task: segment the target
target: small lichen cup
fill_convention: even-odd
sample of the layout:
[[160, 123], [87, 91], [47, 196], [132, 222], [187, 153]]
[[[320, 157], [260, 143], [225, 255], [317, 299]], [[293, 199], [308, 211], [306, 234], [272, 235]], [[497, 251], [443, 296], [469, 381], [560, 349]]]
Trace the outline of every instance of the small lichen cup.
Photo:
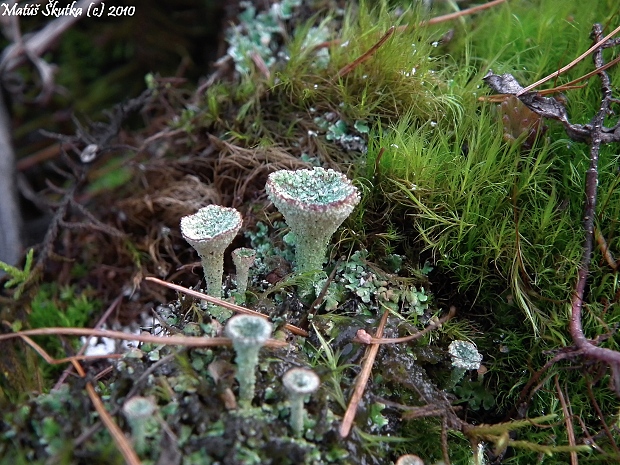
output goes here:
[[360, 197], [357, 189], [346, 176], [333, 170], [318, 168], [292, 171], [286, 170], [275, 171], [269, 175], [266, 185], [266, 191], [270, 199], [282, 214], [295, 236], [296, 246], [295, 253], [297, 265], [297, 271], [301, 273], [321, 269], [325, 260], [328, 243], [334, 233], [359, 202]]
[[243, 409], [250, 407], [254, 395], [256, 379], [255, 371], [258, 364], [258, 356], [260, 349], [270, 337], [273, 329], [272, 324], [263, 318], [251, 315], [236, 315], [228, 320], [224, 331], [226, 336], [232, 340], [233, 345], [236, 355], [235, 361], [237, 366], [237, 372], [236, 377], [239, 384], [239, 403]]
[[237, 303], [241, 304], [245, 302], [245, 295], [247, 288], [249, 277], [249, 271], [255, 260], [256, 252], [254, 249], [242, 247], [233, 250], [232, 255], [233, 262], [236, 268], [237, 294], [238, 294]]
[[297, 437], [303, 436], [303, 428], [305, 412], [304, 403], [308, 395], [316, 391], [320, 384], [320, 378], [311, 370], [303, 368], [294, 368], [286, 372], [282, 380], [285, 388], [287, 392], [291, 411], [290, 420], [291, 427]]
[[[236, 209], [215, 205], [210, 205], [199, 210], [193, 215], [182, 217], [180, 223], [181, 232], [186, 241], [197, 251], [200, 256], [207, 286], [207, 294], [213, 297], [222, 298], [222, 281], [224, 257], [224, 253], [242, 226], [242, 216]], [[231, 312], [220, 307], [215, 307], [211, 312], [221, 322], [231, 316]]]
[[126, 401], [123, 406], [122, 410], [132, 430], [132, 438], [134, 443], [134, 447], [137, 453], [142, 454], [146, 448], [146, 434], [147, 422], [151, 419], [157, 408], [153, 400], [145, 397], [135, 396]]

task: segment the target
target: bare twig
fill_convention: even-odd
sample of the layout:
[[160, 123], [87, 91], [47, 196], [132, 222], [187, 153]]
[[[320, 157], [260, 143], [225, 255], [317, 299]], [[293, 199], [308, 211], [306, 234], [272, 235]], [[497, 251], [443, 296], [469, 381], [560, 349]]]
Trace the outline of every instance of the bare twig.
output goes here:
[[[62, 16], [52, 21], [39, 31], [24, 39], [22, 44], [19, 42], [7, 47], [4, 51], [0, 63], [0, 70], [6, 71], [10, 71], [23, 64], [26, 58], [26, 50], [31, 58], [33, 56], [39, 57], [50, 48], [65, 31], [85, 15], [78, 16], [68, 15]], [[93, 6], [99, 4], [102, 0], [81, 0], [76, 3], [75, 8], [82, 8], [84, 13], [92, 3]]]
[[[347, 437], [350, 432], [356, 413], [358, 405], [361, 399], [367, 383], [377, 354], [380, 346], [376, 344], [367, 348], [363, 367], [357, 378], [354, 390], [339, 430], [340, 436], [343, 438]], [[390, 312], [387, 309], [383, 314], [378, 327], [375, 333], [375, 338], [381, 338]]]
[[[238, 313], [242, 313], [261, 317], [266, 319], [270, 318], [268, 316], [256, 311], [212, 297], [200, 292], [177, 285], [152, 277], [146, 277], [145, 280], [153, 282], [177, 291], [208, 302], [228, 309]], [[289, 324], [285, 324], [284, 328], [290, 331], [294, 334], [306, 337], [308, 337], [308, 332], [296, 326]]]
[[409, 336], [397, 338], [379, 338], [370, 336], [365, 330], [359, 330], [354, 341], [369, 344], [390, 344], [408, 342], [418, 339], [424, 336], [428, 333], [438, 328], [443, 324], [453, 318], [456, 313], [456, 307], [451, 306], [448, 314], [437, 321], [431, 321], [425, 329]]
[[[26, 330], [13, 333], [4, 334], [0, 334], [0, 341], [27, 336], [48, 335], [69, 335], [78, 336], [101, 337], [166, 345], [173, 345], [195, 347], [205, 347], [232, 346], [232, 342], [229, 338], [221, 337], [213, 337], [209, 338], [201, 337], [171, 336], [136, 335], [118, 331], [104, 330], [99, 330], [84, 328], [51, 327]], [[277, 348], [287, 347], [288, 343], [270, 338], [265, 344], [266, 347]]]
[[[541, 81], [523, 88], [510, 73], [499, 76], [490, 71], [484, 79], [486, 83], [498, 93], [515, 95], [530, 109], [541, 116], [561, 121], [568, 135], [574, 140], [590, 143], [590, 162], [585, 181], [585, 201], [583, 221], [584, 235], [582, 258], [577, 274], [577, 280], [571, 300], [571, 315], [568, 326], [575, 348], [572, 353], [606, 363], [611, 369], [613, 383], [616, 394], [620, 397], [620, 352], [597, 346], [598, 341], [591, 341], [586, 338], [583, 331], [582, 318], [583, 299], [592, 255], [595, 232], [594, 223], [596, 212], [598, 177], [598, 164], [601, 145], [620, 142], [620, 121], [612, 129], [604, 126], [605, 119], [610, 113], [610, 104], [615, 101], [612, 94], [612, 88], [603, 57], [603, 49], [620, 45], [620, 41], [609, 39], [620, 30], [620, 26], [603, 38], [602, 25], [594, 24], [592, 34], [594, 44], [589, 50], [565, 67]], [[570, 124], [565, 106], [562, 102], [528, 91], [536, 86], [560, 74], [592, 52], [594, 65], [601, 84], [602, 95], [599, 109], [588, 125]]]
[[[22, 253], [21, 226], [22, 222], [15, 183], [14, 152], [11, 139], [11, 121], [4, 103], [4, 100], [0, 92], [0, 260], [11, 265], [16, 265]], [[0, 278], [5, 273], [0, 270]]]
[[[598, 180], [598, 163], [600, 147], [602, 143], [602, 135], [604, 119], [609, 114], [609, 108], [612, 97], [612, 90], [609, 77], [605, 71], [600, 71], [598, 75], [601, 82], [602, 94], [601, 104], [599, 110], [592, 121], [590, 160], [590, 166], [586, 174], [586, 184], [585, 191], [586, 195], [584, 213], [584, 230], [585, 234], [581, 264], [578, 271], [577, 282], [571, 303], [571, 314], [569, 329], [572, 338], [577, 347], [584, 351], [585, 356], [607, 362], [611, 369], [616, 393], [620, 396], [620, 353], [612, 350], [595, 346], [584, 336], [582, 324], [582, 316], [583, 298], [593, 249], [594, 223], [595, 218]], [[613, 33], [600, 40], [602, 33], [602, 27], [599, 23], [593, 26], [593, 37], [596, 42], [597, 48], [594, 54], [594, 63], [597, 68], [601, 68], [603, 64], [602, 45]], [[613, 32], [619, 31], [620, 27]]]

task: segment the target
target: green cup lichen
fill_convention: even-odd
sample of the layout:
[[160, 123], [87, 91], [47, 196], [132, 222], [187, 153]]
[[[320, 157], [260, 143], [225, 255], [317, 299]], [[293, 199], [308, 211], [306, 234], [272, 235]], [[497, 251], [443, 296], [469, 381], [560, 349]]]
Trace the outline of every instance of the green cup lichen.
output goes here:
[[303, 433], [303, 427], [305, 411], [304, 404], [306, 397], [318, 389], [320, 382], [319, 377], [311, 370], [303, 368], [294, 368], [285, 373], [282, 380], [284, 386], [287, 391], [291, 411], [290, 422], [291, 427], [296, 436], [300, 437]]
[[263, 318], [251, 315], [237, 315], [229, 319], [225, 327], [225, 335], [231, 339], [236, 355], [235, 361], [237, 365], [237, 372], [236, 377], [239, 383], [239, 402], [242, 407], [249, 407], [254, 396], [255, 385], [256, 379], [255, 374], [255, 370], [258, 363], [258, 356], [260, 349], [270, 337], [273, 329], [272, 324]]
[[269, 198], [283, 215], [286, 222], [295, 236], [297, 269], [300, 273], [321, 269], [325, 260], [328, 243], [335, 231], [350, 214], [359, 202], [360, 198], [357, 188], [353, 186], [346, 176], [331, 169], [316, 168], [292, 171], [282, 170], [271, 173], [268, 178], [266, 188]]
[[145, 397], [135, 396], [125, 402], [122, 408], [123, 413], [132, 430], [132, 438], [136, 452], [140, 454], [144, 452], [146, 448], [146, 431], [147, 423], [156, 411], [156, 406], [153, 400]]
[[[237, 234], [242, 225], [241, 214], [235, 209], [214, 205], [210, 205], [201, 209], [195, 214], [183, 217], [180, 222], [181, 232], [186, 241], [197, 251], [200, 256], [207, 285], [207, 294], [213, 297], [222, 298], [222, 281], [224, 257], [224, 252]], [[211, 311], [219, 321], [230, 317], [231, 313], [223, 308], [216, 307]]]
[[232, 251], [232, 256], [233, 262], [236, 268], [236, 277], [238, 298], [237, 303], [241, 304], [245, 302], [245, 293], [246, 293], [249, 276], [249, 269], [254, 263], [256, 252], [254, 249], [241, 247]]

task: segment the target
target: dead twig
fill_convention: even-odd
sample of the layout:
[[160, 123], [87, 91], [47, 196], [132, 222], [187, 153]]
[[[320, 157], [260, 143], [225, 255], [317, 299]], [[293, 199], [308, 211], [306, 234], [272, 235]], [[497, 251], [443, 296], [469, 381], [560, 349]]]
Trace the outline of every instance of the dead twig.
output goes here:
[[[377, 344], [367, 347], [364, 364], [360, 373], [357, 378], [355, 387], [341, 425], [339, 429], [340, 436], [343, 438], [347, 437], [350, 432], [356, 413], [358, 405], [361, 399], [367, 383], [377, 354], [380, 346]], [[375, 338], [381, 338], [390, 312], [387, 309], [383, 314], [378, 327], [375, 333]]]
[[456, 307], [451, 306], [448, 314], [437, 321], [431, 321], [427, 327], [423, 330], [409, 336], [397, 338], [379, 338], [370, 336], [365, 330], [361, 329], [357, 331], [356, 337], [352, 340], [355, 342], [359, 342], [367, 344], [390, 344], [408, 342], [421, 338], [431, 331], [439, 328], [446, 322], [453, 318], [456, 313]]
[[[610, 109], [611, 103], [616, 101], [613, 97], [610, 79], [606, 71], [603, 55], [603, 49], [620, 45], [620, 40], [609, 40], [620, 30], [620, 26], [603, 38], [602, 25], [595, 23], [591, 34], [594, 44], [590, 49], [568, 65], [543, 80], [523, 88], [510, 73], [499, 76], [490, 71], [484, 79], [487, 84], [498, 93], [515, 95], [530, 109], [541, 116], [558, 120], [562, 123], [568, 135], [575, 141], [586, 142], [590, 144], [590, 162], [585, 181], [585, 200], [583, 221], [584, 237], [581, 262], [577, 274], [577, 280], [571, 300], [571, 314], [568, 326], [575, 348], [572, 353], [606, 363], [610, 368], [615, 392], [620, 398], [620, 352], [598, 346], [596, 341], [588, 340], [583, 332], [582, 315], [583, 299], [593, 252], [598, 178], [598, 166], [600, 147], [604, 144], [620, 142], [620, 121], [610, 128], [604, 126], [605, 118], [611, 114]], [[560, 74], [591, 53], [593, 54], [594, 67], [601, 83], [601, 101], [599, 109], [590, 122], [584, 125], [571, 124], [563, 102], [542, 96], [529, 90]]]
[[[193, 290], [152, 277], [146, 277], [145, 280], [153, 282], [177, 291], [222, 307], [226, 308], [235, 312], [257, 316], [267, 319], [269, 318], [268, 316], [256, 311], [212, 297], [200, 292]], [[289, 324], [285, 324], [284, 328], [297, 335], [305, 337], [308, 337], [308, 332], [296, 326]]]
[[[232, 346], [232, 342], [229, 338], [223, 337], [213, 337], [209, 338], [201, 337], [175, 336], [156, 336], [143, 334], [139, 335], [131, 334], [118, 331], [104, 330], [99, 330], [84, 328], [51, 327], [26, 330], [13, 333], [4, 334], [0, 334], [0, 341], [12, 339], [17, 337], [47, 335], [63, 335], [101, 337], [165, 345], [172, 345], [194, 347], [205, 347]], [[275, 348], [280, 348], [287, 347], [288, 343], [270, 338], [265, 344], [266, 347]]]

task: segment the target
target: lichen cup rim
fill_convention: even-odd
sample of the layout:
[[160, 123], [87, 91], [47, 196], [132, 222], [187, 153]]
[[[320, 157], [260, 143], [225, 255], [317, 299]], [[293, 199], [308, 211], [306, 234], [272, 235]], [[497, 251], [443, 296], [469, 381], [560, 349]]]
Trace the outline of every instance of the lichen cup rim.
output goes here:
[[[242, 225], [242, 217], [239, 211], [233, 208], [216, 205], [212, 204], [201, 208], [193, 214], [182, 217], [180, 221], [181, 232], [184, 238], [189, 242], [201, 243], [211, 242], [225, 237], [232, 233], [236, 235]], [[229, 223], [227, 224], [220, 221], [209, 223], [217, 227], [211, 229], [205, 228], [205, 234], [197, 234], [198, 228], [203, 227], [197, 222], [202, 222], [203, 225], [208, 223], [205, 221], [210, 219], [217, 214], [220, 218], [224, 217], [228, 217]]]
[[[320, 377], [313, 371], [306, 368], [292, 368], [283, 375], [282, 381], [285, 388], [290, 392], [299, 395], [303, 395], [310, 394], [316, 391], [320, 385]], [[301, 378], [306, 379], [303, 384], [295, 382]]]
[[[244, 314], [239, 314], [230, 318], [227, 322], [224, 329], [225, 334], [234, 341], [236, 341], [247, 344], [258, 344], [263, 345], [271, 336], [273, 329], [273, 324], [263, 318], [257, 316]], [[244, 326], [238, 326], [245, 322], [245, 324], [252, 323], [256, 329], [261, 329], [261, 333], [257, 335], [252, 335], [242, 334], [239, 330]]]
[[[280, 200], [290, 205], [294, 205], [297, 209], [312, 212], [324, 212], [336, 209], [343, 206], [357, 205], [360, 199], [358, 190], [351, 182], [346, 175], [332, 169], [326, 169], [319, 167], [311, 169], [285, 170], [278, 170], [269, 174], [265, 188]], [[326, 201], [316, 201], [317, 196], [325, 195], [325, 189], [321, 190], [312, 189], [308, 184], [302, 181], [312, 180], [319, 176], [330, 176], [329, 183], [341, 188], [343, 192], [332, 200]], [[305, 194], [314, 194], [314, 198], [301, 198], [291, 192], [291, 187]], [[282, 182], [284, 177], [294, 178], [298, 178], [294, 184], [288, 185]], [[318, 183], [326, 180], [318, 179]], [[306, 179], [302, 178], [307, 175]]]

